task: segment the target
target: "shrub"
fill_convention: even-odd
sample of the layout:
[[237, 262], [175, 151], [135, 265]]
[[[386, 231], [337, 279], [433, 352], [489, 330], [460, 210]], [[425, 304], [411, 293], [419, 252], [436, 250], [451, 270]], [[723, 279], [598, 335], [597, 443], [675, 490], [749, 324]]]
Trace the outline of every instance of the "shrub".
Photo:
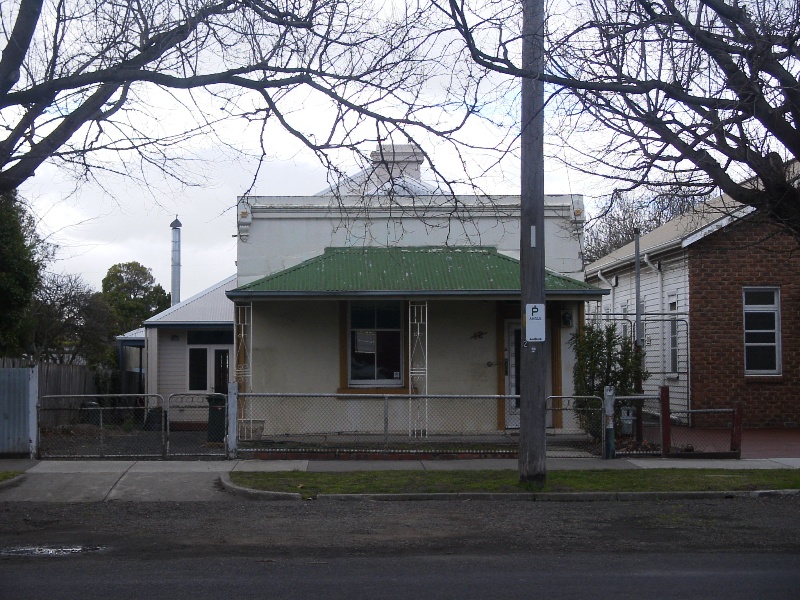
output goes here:
[[[595, 396], [602, 399], [606, 385], [615, 387], [617, 396], [627, 396], [635, 393], [641, 381], [647, 380], [648, 375], [643, 368], [643, 355], [630, 336], [623, 336], [618, 333], [614, 323], [605, 325], [586, 324], [572, 336], [569, 343], [575, 354], [575, 363], [573, 371], [574, 395], [579, 396]], [[575, 407], [579, 410], [587, 433], [599, 438], [603, 422], [602, 400], [591, 398], [575, 399]]]

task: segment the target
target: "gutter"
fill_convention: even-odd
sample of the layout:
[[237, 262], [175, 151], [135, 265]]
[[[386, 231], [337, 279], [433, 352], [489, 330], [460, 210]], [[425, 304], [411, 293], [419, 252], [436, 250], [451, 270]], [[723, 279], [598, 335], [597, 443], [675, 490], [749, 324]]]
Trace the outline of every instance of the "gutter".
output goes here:
[[[490, 299], [503, 298], [519, 299], [521, 290], [473, 290], [455, 291], [379, 290], [360, 290], [356, 291], [271, 291], [267, 292], [251, 291], [233, 291], [225, 293], [230, 300], [242, 300], [312, 298], [322, 299], [331, 298], [388, 297], [395, 298], [420, 297], [429, 298], [457, 298], [461, 297]], [[562, 296], [575, 297], [593, 297], [607, 295], [610, 291], [599, 289], [595, 290], [550, 290], [545, 293], [546, 297], [558, 297]]]

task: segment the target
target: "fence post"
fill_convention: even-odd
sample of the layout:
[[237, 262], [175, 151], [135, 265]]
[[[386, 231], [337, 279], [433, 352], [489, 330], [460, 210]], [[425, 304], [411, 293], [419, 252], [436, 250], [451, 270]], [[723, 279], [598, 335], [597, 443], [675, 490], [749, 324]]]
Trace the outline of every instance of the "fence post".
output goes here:
[[741, 458], [742, 433], [743, 419], [743, 414], [742, 405], [740, 402], [735, 405], [733, 413], [732, 433], [731, 444], [731, 451], [736, 452], [737, 454], [737, 458]]
[[615, 455], [614, 420], [615, 388], [612, 386], [606, 386], [604, 389], [604, 419], [605, 423], [604, 432], [604, 459], [613, 459]]
[[388, 396], [384, 394], [384, 447], [388, 449], [388, 437], [389, 419], [388, 400]]
[[39, 457], [39, 418], [39, 400], [38, 375], [39, 367], [37, 365], [29, 370], [28, 385], [28, 424], [30, 445], [29, 449], [30, 453], [30, 458], [34, 459]]
[[671, 446], [671, 430], [670, 409], [669, 386], [662, 386], [659, 388], [660, 394], [661, 432], [661, 456], [665, 458], [669, 455]]
[[227, 457], [235, 460], [238, 446], [238, 383], [228, 383], [227, 408], [227, 426], [226, 445]]
[[104, 446], [104, 421], [103, 416], [104, 406], [99, 405], [98, 409], [99, 413], [100, 435], [100, 457], [105, 457]]
[[170, 417], [169, 413], [171, 402], [171, 395], [165, 399], [160, 396], [162, 411], [160, 417], [160, 427], [162, 438], [162, 459], [167, 460], [169, 456], [169, 439]]

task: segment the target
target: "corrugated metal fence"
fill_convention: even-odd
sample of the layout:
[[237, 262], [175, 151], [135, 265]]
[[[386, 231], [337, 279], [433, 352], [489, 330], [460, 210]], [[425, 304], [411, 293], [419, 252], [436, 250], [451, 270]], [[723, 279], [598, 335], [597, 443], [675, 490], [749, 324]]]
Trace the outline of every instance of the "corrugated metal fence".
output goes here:
[[37, 370], [28, 368], [0, 368], [0, 456], [29, 455], [33, 442], [31, 438], [31, 415], [37, 395]]

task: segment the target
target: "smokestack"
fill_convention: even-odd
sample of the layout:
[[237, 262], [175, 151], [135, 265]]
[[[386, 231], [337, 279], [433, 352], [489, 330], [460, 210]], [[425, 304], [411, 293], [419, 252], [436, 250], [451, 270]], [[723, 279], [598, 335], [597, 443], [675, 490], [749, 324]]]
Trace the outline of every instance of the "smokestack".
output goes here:
[[182, 225], [177, 216], [170, 226], [172, 229], [172, 259], [171, 282], [171, 305], [174, 306], [180, 302], [180, 270], [181, 266], [180, 259], [180, 254], [181, 234], [180, 229]]

